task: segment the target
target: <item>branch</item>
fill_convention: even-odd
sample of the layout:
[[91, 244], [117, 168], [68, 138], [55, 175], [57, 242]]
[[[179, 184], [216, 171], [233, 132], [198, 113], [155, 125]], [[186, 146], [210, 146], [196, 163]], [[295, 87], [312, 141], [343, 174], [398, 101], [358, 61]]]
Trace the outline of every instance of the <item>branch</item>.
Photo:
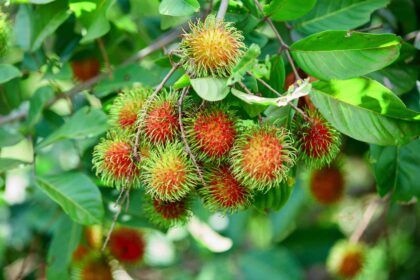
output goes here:
[[103, 42], [102, 38], [98, 38], [100, 39], [97, 39], [98, 46], [99, 46], [102, 57], [103, 57], [106, 68], [109, 78], [110, 79], [112, 79], [113, 75], [112, 74], [112, 69], [110, 63], [108, 54], [107, 54], [105, 46]]
[[[281, 46], [281, 48], [285, 50], [286, 56], [292, 68], [294, 74], [296, 78], [296, 80], [301, 80], [301, 79], [300, 75], [299, 75], [296, 67], [290, 53], [289, 47], [285, 42], [272, 21], [269, 17], [265, 16], [264, 16], [264, 20], [269, 24]], [[260, 4], [258, 0], [254, 0], [255, 3], [260, 12], [264, 15], [264, 13], [262, 5]]]
[[229, 2], [229, 0], [221, 0], [221, 2], [217, 15], [217, 19], [222, 20], [223, 20], [227, 11], [228, 6]]

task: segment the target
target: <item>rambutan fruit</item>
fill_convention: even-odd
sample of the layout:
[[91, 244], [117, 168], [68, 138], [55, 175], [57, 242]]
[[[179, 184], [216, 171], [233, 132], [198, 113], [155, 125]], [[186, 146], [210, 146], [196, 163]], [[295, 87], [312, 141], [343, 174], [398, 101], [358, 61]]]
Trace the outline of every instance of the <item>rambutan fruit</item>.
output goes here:
[[231, 111], [224, 109], [219, 106], [214, 106], [198, 112], [192, 117], [187, 119], [186, 124], [186, 129], [190, 144], [194, 154], [202, 161], [210, 161], [219, 163], [226, 158], [233, 145], [237, 134], [235, 126], [236, 126], [236, 119]]
[[83, 262], [90, 253], [90, 249], [87, 247], [83, 245], [79, 245], [75, 250], [73, 253], [72, 257], [72, 261], [75, 263], [79, 263]]
[[177, 107], [177, 103], [178, 97], [175, 91], [167, 92], [163, 91], [160, 95], [153, 100], [148, 111], [144, 121], [144, 131], [147, 138], [153, 144], [165, 144], [174, 141], [180, 129], [179, 125]]
[[273, 187], [278, 187], [280, 183], [284, 180], [288, 171], [295, 161], [295, 150], [293, 147], [293, 142], [289, 132], [285, 129], [266, 124], [261, 126], [255, 125], [243, 131], [236, 140], [234, 146], [231, 151], [232, 172], [237, 180], [250, 189], [256, 189], [262, 191], [267, 191]]
[[98, 75], [100, 71], [100, 63], [98, 59], [94, 57], [90, 57], [82, 59], [78, 60], [75, 60], [71, 62], [71, 66], [73, 71], [73, 75], [75, 79], [83, 82], [88, 80]]
[[252, 195], [251, 191], [236, 180], [228, 166], [223, 166], [211, 169], [205, 173], [205, 177], [208, 184], [200, 189], [200, 193], [203, 198], [205, 204], [210, 210], [214, 211], [221, 210], [225, 212], [233, 212], [241, 209], [246, 209], [250, 204], [252, 200]]
[[210, 76], [227, 77], [242, 55], [245, 47], [242, 34], [230, 24], [218, 19], [211, 15], [209, 15], [204, 22], [190, 23], [190, 32], [182, 34], [183, 38], [180, 46], [182, 53], [182, 61], [185, 69], [189, 72], [193, 73], [198, 77]]
[[144, 257], [145, 251], [145, 247], [146, 243], [142, 233], [137, 230], [129, 228], [116, 228], [111, 234], [108, 246], [110, 254], [122, 263], [129, 264], [136, 264], [142, 261]]
[[76, 269], [76, 271], [73, 275], [74, 280], [75, 279], [82, 280], [113, 280], [112, 271], [111, 267], [110, 266], [105, 260], [101, 259], [93, 259], [88, 262], [84, 263], [81, 267]]
[[144, 103], [151, 92], [151, 90], [143, 87], [136, 87], [122, 91], [118, 96], [117, 96], [112, 105], [110, 109], [110, 123], [113, 127], [131, 130], [135, 129], [139, 113], [142, 108]]
[[176, 226], [184, 225], [188, 221], [192, 214], [190, 207], [190, 201], [188, 197], [185, 197], [180, 200], [176, 201], [164, 201], [162, 200], [149, 198], [146, 201], [144, 210], [146, 215], [151, 222], [165, 229]]
[[299, 158], [305, 161], [307, 165], [316, 168], [320, 168], [330, 163], [335, 158], [339, 151], [341, 142], [340, 133], [327, 122], [318, 111], [306, 111], [311, 121], [307, 121], [300, 117], [299, 115], [293, 124], [294, 128], [294, 133], [296, 137], [296, 146], [298, 150]]
[[365, 259], [366, 249], [365, 245], [361, 243], [352, 243], [346, 240], [336, 243], [331, 250], [328, 257], [327, 264], [328, 270], [334, 275], [342, 278], [349, 279], [356, 277], [363, 269], [365, 263]]
[[334, 165], [333, 165], [313, 170], [311, 175], [310, 182], [310, 189], [311, 193], [315, 200], [322, 204], [328, 205], [333, 204], [337, 202], [342, 198], [344, 191], [344, 177], [340, 168]]
[[104, 183], [110, 186], [116, 186], [117, 188], [124, 187], [139, 186], [139, 180], [140, 170], [134, 159], [132, 144], [130, 142], [130, 138], [122, 131], [111, 131], [99, 144], [95, 146], [93, 154], [93, 164], [96, 170], [97, 176], [100, 176]]
[[0, 11], [0, 57], [4, 56], [7, 51], [9, 45], [10, 31], [9, 22], [8, 24], [7, 16]]
[[174, 201], [179, 200], [188, 194], [196, 185], [198, 181], [196, 170], [184, 150], [184, 146], [180, 142], [176, 142], [161, 146], [156, 146], [156, 148], [150, 152], [150, 155], [142, 161], [143, 167], [142, 177], [145, 184], [145, 191], [154, 198], [166, 201]]

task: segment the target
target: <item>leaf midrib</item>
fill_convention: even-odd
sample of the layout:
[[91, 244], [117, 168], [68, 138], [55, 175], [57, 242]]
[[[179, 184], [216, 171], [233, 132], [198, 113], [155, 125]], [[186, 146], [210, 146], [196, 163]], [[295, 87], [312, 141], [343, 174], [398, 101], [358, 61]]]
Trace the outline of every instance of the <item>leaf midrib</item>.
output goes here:
[[368, 51], [385, 49], [390, 48], [398, 47], [400, 44], [401, 43], [396, 43], [396, 44], [383, 47], [376, 47], [361, 49], [347, 49], [329, 50], [305, 50], [293, 49], [293, 46], [291, 49], [292, 52], [314, 53], [318, 53], [335, 52], [357, 51]]

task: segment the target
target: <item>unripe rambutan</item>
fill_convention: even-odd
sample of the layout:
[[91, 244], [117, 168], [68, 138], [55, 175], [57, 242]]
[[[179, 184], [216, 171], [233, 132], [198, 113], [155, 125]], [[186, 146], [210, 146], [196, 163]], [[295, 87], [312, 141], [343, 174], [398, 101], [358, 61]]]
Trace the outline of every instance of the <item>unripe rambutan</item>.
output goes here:
[[198, 21], [196, 24], [190, 23], [190, 33], [183, 33], [183, 39], [180, 46], [182, 53], [182, 61], [185, 69], [189, 72], [194, 73], [197, 77], [212, 76], [225, 77], [229, 75], [232, 69], [240, 58], [243, 53], [244, 46], [242, 34], [230, 24], [216, 18], [211, 15], [206, 18], [204, 22]]
[[115, 185], [117, 188], [124, 187], [138, 186], [139, 180], [140, 170], [134, 160], [133, 149], [128, 136], [123, 131], [112, 131], [94, 148], [93, 157], [93, 164], [96, 170], [97, 176], [100, 176], [104, 183], [110, 186]]
[[256, 126], [246, 129], [237, 139], [231, 151], [231, 155], [232, 171], [238, 181], [247, 187], [264, 191], [266, 191], [273, 187], [277, 187], [285, 178], [288, 171], [295, 161], [295, 150], [292, 146], [293, 142], [288, 131], [284, 129], [269, 125]]
[[136, 264], [142, 261], [144, 257], [145, 251], [145, 241], [142, 233], [137, 230], [128, 228], [116, 228], [111, 234], [108, 246], [110, 252], [112, 256], [122, 263], [129, 264]]
[[198, 181], [198, 177], [195, 169], [191, 161], [188, 157], [184, 150], [184, 146], [180, 142], [176, 142], [165, 145], [167, 146], [157, 146], [143, 162], [143, 170], [142, 177], [145, 184], [146, 192], [154, 198], [166, 201], [174, 201], [179, 200], [188, 194], [196, 185]]
[[186, 124], [186, 129], [190, 144], [194, 154], [202, 161], [207, 161], [207, 160], [220, 163], [224, 159], [225, 159], [232, 147], [237, 134], [235, 126], [236, 124], [236, 120], [232, 112], [229, 111], [220, 107], [213, 107], [200, 111], [191, 118], [187, 119]]
[[87, 262], [74, 273], [74, 278], [80, 280], [111, 280], [113, 279], [111, 267], [110, 266], [105, 260], [101, 259], [94, 259], [96, 260], [91, 260]]
[[152, 103], [148, 111], [144, 121], [145, 123], [144, 128], [145, 134], [148, 140], [155, 144], [165, 144], [174, 141], [180, 129], [179, 125], [177, 107], [177, 102], [178, 98], [177, 93], [173, 91], [169, 92], [163, 91]]
[[313, 196], [319, 203], [327, 205], [336, 203], [341, 199], [344, 191], [344, 178], [341, 170], [336, 166], [332, 165], [332, 166], [323, 167], [322, 169], [313, 170], [311, 175], [310, 182], [310, 189]]
[[8, 21], [6, 15], [4, 14], [0, 11], [0, 57], [4, 56], [7, 51], [9, 45], [10, 35], [10, 30]]
[[151, 92], [150, 90], [143, 87], [137, 87], [122, 91], [116, 98], [110, 110], [110, 124], [114, 127], [131, 130], [135, 129], [139, 113], [144, 103]]
[[330, 272], [336, 276], [346, 279], [354, 278], [362, 271], [364, 266], [365, 260], [366, 249], [364, 245], [360, 243], [351, 243], [347, 240], [336, 242], [329, 254], [327, 262], [327, 266]]
[[294, 120], [294, 131], [296, 138], [296, 144], [299, 154], [299, 158], [304, 160], [310, 167], [320, 168], [330, 163], [336, 156], [340, 149], [339, 147], [341, 142], [339, 132], [326, 121], [318, 111], [306, 111], [312, 121], [307, 121], [299, 116], [295, 122]]
[[190, 208], [190, 201], [188, 197], [184, 197], [184, 198], [178, 201], [172, 201], [172, 202], [149, 198], [146, 202], [144, 211], [150, 221], [155, 224], [165, 229], [176, 226], [184, 225], [192, 215]]
[[80, 59], [82, 60], [76, 60], [71, 62], [71, 66], [73, 71], [73, 75], [75, 79], [83, 82], [88, 80], [98, 75], [100, 71], [100, 63], [98, 59], [94, 57], [89, 57], [91, 58]]
[[246, 209], [250, 204], [252, 200], [252, 194], [250, 190], [237, 181], [231, 172], [229, 166], [222, 166], [218, 168], [210, 169], [206, 174], [206, 180], [208, 185], [201, 188], [200, 193], [204, 200], [205, 205], [211, 210], [214, 211], [221, 210], [227, 212], [233, 212], [241, 209]]

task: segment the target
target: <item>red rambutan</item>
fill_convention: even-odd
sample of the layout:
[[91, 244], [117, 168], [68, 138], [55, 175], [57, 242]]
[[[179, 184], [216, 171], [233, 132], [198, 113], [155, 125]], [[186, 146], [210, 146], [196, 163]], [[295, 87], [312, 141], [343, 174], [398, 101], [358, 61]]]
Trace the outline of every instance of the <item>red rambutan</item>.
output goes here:
[[168, 144], [165, 146], [158, 146], [150, 153], [149, 157], [145, 158], [142, 163], [143, 167], [142, 177], [145, 185], [146, 192], [151, 195], [154, 199], [158, 199], [166, 201], [172, 201], [179, 200], [190, 192], [196, 185], [198, 181], [198, 177], [195, 169], [191, 161], [188, 157], [184, 150], [184, 146], [178, 142]]
[[219, 107], [213, 107], [199, 112], [192, 118], [188, 119], [186, 123], [187, 134], [194, 154], [198, 155], [199, 159], [203, 161], [210, 160], [217, 162], [219, 162], [227, 156], [232, 147], [236, 137], [235, 119], [232, 113]]
[[73, 253], [72, 257], [72, 261], [76, 263], [79, 263], [84, 261], [86, 257], [90, 254], [90, 249], [87, 247], [83, 245], [79, 245]]
[[80, 60], [76, 60], [71, 62], [71, 66], [73, 71], [74, 78], [77, 80], [82, 81], [86, 81], [98, 75], [100, 70], [100, 63], [98, 59], [93, 57], [89, 57], [91, 58], [87, 58]]
[[313, 170], [310, 181], [310, 189], [313, 196], [319, 203], [327, 205], [336, 203], [341, 199], [344, 191], [344, 178], [342, 173], [340, 169], [333, 165], [332, 166], [324, 167], [321, 169]]
[[247, 129], [237, 138], [231, 152], [232, 171], [238, 181], [247, 187], [264, 191], [266, 191], [273, 187], [277, 187], [285, 178], [288, 171], [295, 161], [295, 150], [292, 146], [292, 140], [287, 130], [268, 125], [260, 126], [255, 126]]
[[294, 122], [294, 130], [296, 137], [296, 145], [298, 149], [299, 157], [305, 161], [308, 165], [316, 168], [320, 168], [331, 162], [336, 156], [339, 151], [339, 147], [341, 142], [339, 132], [328, 123], [321, 115], [318, 111], [307, 111], [308, 114], [311, 121], [306, 121], [300, 117]]
[[172, 201], [172, 202], [149, 198], [145, 205], [145, 212], [149, 220], [153, 223], [161, 227], [166, 229], [170, 227], [182, 225], [187, 222], [191, 215], [189, 198], [186, 197], [178, 201]]
[[111, 234], [108, 246], [110, 253], [114, 257], [119, 261], [126, 264], [135, 264], [141, 262], [143, 259], [145, 251], [145, 241], [142, 233], [137, 230], [128, 228], [119, 228], [114, 230]]
[[342, 278], [348, 279], [356, 277], [363, 269], [365, 261], [366, 248], [364, 244], [360, 243], [352, 243], [346, 240], [344, 241], [340, 241], [336, 244], [332, 248], [328, 257], [327, 264], [328, 269], [335, 275]]
[[252, 194], [249, 189], [243, 186], [235, 179], [228, 166], [222, 166], [222, 167], [209, 170], [206, 174], [206, 180], [208, 185], [200, 189], [200, 193], [204, 200], [205, 205], [210, 209], [214, 211], [218, 210], [229, 211], [231, 212], [246, 208], [250, 205], [252, 198]]

